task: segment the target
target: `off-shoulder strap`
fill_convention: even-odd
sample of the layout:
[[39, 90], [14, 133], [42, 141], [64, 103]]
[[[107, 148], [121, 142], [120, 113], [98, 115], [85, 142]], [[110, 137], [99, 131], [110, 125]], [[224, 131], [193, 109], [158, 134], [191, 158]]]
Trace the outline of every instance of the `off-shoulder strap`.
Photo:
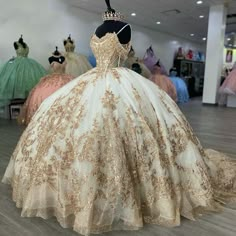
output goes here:
[[117, 35], [123, 31], [127, 26], [131, 27], [130, 24], [126, 24], [125, 26], [121, 28], [117, 34]]

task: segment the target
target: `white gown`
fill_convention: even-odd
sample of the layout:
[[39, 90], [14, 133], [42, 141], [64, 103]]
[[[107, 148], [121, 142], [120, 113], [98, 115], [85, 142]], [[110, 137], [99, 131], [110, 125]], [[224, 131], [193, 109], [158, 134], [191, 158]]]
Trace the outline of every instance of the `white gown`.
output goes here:
[[197, 214], [210, 210], [219, 210], [221, 201], [236, 200], [236, 164], [226, 156], [213, 150], [204, 150], [192, 130], [185, 118], [173, 100], [153, 83], [134, 72], [126, 68], [119, 67], [119, 63], [125, 60], [130, 48], [130, 43], [126, 45], [121, 45], [116, 33], [108, 33], [100, 39], [95, 34], [91, 40], [91, 46], [97, 60], [97, 67], [67, 84], [43, 102], [21, 137], [8, 166], [2, 182], [11, 184], [13, 189], [13, 199], [18, 207], [22, 208], [21, 216], [26, 217], [36, 217], [48, 218], [54, 215], [63, 227], [71, 227], [79, 233], [86, 235], [108, 231], [115, 229], [139, 229], [146, 223], [157, 224], [167, 226], [176, 226], [180, 224], [181, 216], [193, 220]]
[[92, 69], [92, 67], [87, 58], [87, 57], [81, 54], [76, 54], [78, 53], [74, 52], [75, 46], [72, 40], [72, 43], [67, 40], [65, 47], [66, 52], [62, 55], [66, 58], [66, 74], [68, 74], [76, 77], [81, 75]]

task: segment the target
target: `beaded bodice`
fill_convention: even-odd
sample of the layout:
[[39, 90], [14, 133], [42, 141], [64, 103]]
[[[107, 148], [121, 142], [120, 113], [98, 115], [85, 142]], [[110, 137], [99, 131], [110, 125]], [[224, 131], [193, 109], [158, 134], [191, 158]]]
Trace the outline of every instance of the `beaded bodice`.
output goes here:
[[23, 44], [17, 43], [18, 47], [16, 50], [16, 55], [20, 57], [27, 57], [29, 53], [29, 48], [27, 45], [25, 49], [22, 45]]
[[105, 69], [117, 67], [121, 66], [124, 62], [125, 61], [130, 50], [131, 44], [130, 42], [126, 44], [121, 44], [118, 37], [116, 33], [115, 32], [113, 33], [107, 33], [101, 38], [99, 38], [94, 34], [91, 39], [90, 45], [94, 54], [96, 58], [97, 66], [99, 68]]
[[65, 47], [65, 51], [68, 52], [74, 52], [75, 48], [75, 47], [74, 43], [68, 42], [67, 42], [64, 47]]

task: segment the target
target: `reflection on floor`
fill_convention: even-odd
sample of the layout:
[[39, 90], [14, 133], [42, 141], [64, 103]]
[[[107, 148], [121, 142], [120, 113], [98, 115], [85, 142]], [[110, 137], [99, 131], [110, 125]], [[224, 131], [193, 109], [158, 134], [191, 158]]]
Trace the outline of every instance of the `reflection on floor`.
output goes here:
[[[236, 109], [223, 108], [211, 106], [202, 106], [200, 100], [196, 99], [187, 104], [181, 105], [181, 109], [184, 113], [201, 141], [204, 146], [226, 152], [236, 159]], [[199, 219], [195, 222], [183, 219], [181, 226], [176, 228], [165, 228], [157, 226], [145, 226], [142, 230], [131, 232], [120, 231], [108, 233], [103, 235], [110, 236], [190, 236], [236, 236], [236, 205], [234, 209], [226, 208], [224, 212], [214, 215], [205, 216]], [[79, 236], [70, 229], [63, 229], [54, 218], [46, 221], [39, 218], [20, 218], [20, 209], [17, 209], [11, 199], [11, 188], [0, 183], [0, 236], [56, 236], [60, 235], [67, 236]], [[18, 139], [23, 130], [13, 121], [0, 120], [0, 180], [3, 175], [11, 154], [15, 147]]]

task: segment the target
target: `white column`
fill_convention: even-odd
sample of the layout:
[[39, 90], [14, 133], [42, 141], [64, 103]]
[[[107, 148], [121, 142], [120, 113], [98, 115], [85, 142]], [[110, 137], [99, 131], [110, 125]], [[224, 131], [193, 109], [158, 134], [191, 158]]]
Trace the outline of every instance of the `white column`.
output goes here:
[[206, 57], [205, 76], [204, 80], [203, 103], [208, 104], [217, 104], [217, 94], [220, 83], [220, 80], [223, 63], [223, 57], [222, 57], [224, 49], [224, 42], [226, 23], [226, 18], [227, 10], [224, 4], [219, 5], [215, 5], [210, 7], [208, 27], [207, 46]]

